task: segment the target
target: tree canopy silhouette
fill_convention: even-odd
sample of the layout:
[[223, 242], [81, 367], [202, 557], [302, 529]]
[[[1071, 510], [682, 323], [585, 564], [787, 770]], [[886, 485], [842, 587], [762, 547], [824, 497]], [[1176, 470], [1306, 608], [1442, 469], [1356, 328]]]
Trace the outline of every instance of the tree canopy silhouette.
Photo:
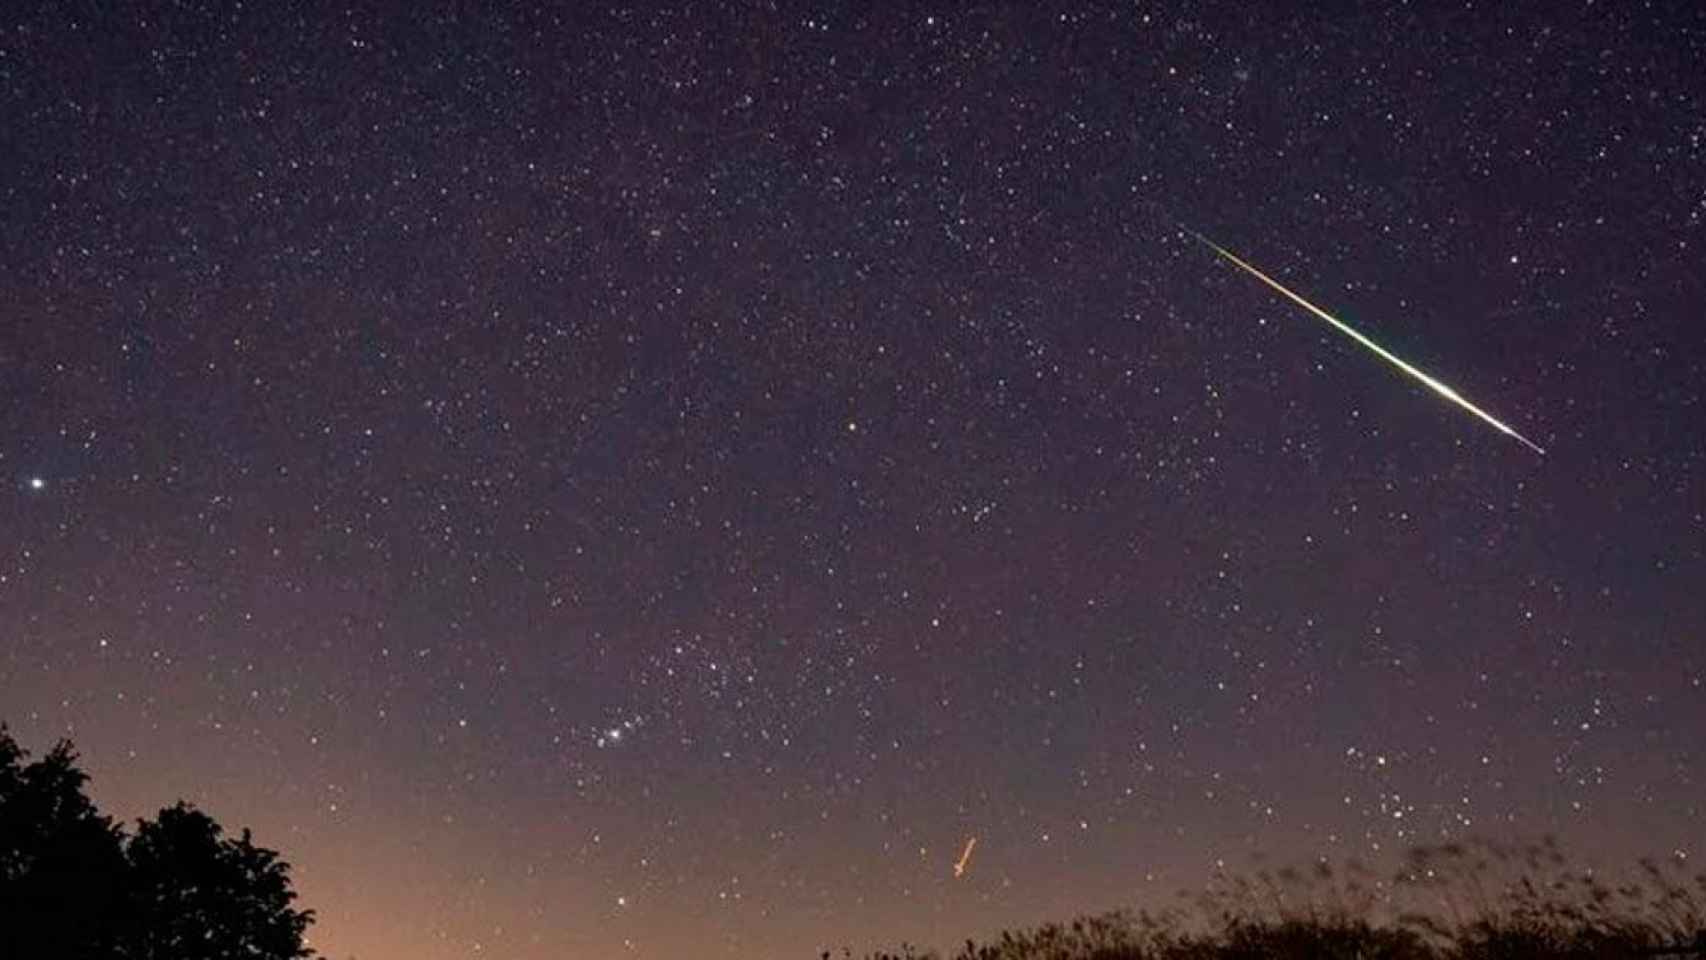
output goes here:
[[295, 909], [288, 866], [276, 852], [254, 845], [248, 830], [232, 840], [212, 818], [184, 802], [163, 809], [154, 820], [139, 820], [133, 837], [98, 812], [83, 790], [88, 780], [70, 744], [62, 742], [34, 762], [0, 724], [0, 956], [174, 960], [297, 960], [314, 955], [302, 942], [313, 912]]

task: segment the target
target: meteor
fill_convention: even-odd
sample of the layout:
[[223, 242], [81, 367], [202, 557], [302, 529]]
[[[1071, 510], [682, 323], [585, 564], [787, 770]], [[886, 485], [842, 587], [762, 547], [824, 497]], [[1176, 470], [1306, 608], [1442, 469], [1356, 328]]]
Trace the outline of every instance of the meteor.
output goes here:
[[1418, 381], [1436, 393], [1540, 455], [1545, 455], [1545, 450], [1490, 414], [1475, 405], [1448, 386], [1401, 359], [1349, 325], [1313, 304], [1252, 265], [1200, 233], [1182, 225], [1183, 229], [1221, 257], [1251, 275]]
[[974, 836], [969, 836], [961, 856], [953, 867], [953, 874], [956, 879], [963, 876], [969, 864], [970, 859], [978, 838]]

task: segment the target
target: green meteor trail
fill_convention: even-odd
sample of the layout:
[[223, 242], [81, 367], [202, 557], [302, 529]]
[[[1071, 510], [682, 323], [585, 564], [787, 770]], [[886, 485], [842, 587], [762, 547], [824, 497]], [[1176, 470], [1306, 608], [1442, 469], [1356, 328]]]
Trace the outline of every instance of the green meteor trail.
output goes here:
[[1313, 314], [1441, 396], [1539, 454], [1544, 456], [1545, 450], [1490, 414], [1476, 406], [1451, 388], [1398, 357], [1355, 329], [1286, 287], [1257, 268], [1203, 235], [1187, 227], [1182, 228], [1221, 257], [1248, 273]]

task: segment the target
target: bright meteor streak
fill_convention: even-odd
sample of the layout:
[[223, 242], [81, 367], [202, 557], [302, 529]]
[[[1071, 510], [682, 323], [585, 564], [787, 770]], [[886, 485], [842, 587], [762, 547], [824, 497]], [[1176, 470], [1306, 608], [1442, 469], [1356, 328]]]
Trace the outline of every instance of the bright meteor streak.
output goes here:
[[1185, 226], [1186, 231], [1227, 261], [1245, 271], [1407, 374], [1448, 400], [1539, 454], [1544, 455], [1545, 450], [1490, 414], [1476, 406], [1449, 387], [1398, 357], [1355, 329], [1286, 287], [1257, 268], [1201, 234]]
[[978, 840], [975, 836], [970, 836], [959, 859], [953, 866], [953, 877], [958, 878], [963, 876], [968, 868], [972, 853]]

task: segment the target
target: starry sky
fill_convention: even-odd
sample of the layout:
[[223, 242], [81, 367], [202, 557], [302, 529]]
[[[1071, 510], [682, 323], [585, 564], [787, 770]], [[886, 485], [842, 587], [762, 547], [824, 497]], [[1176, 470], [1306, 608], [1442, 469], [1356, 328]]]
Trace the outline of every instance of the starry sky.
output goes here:
[[[1091, 909], [1167, 905], [1217, 865], [1322, 856], [1378, 861], [1418, 841], [1551, 834], [1590, 857], [1705, 852], [1706, 584], [1706, 9], [1692, 3], [1370, 4], [1349, 15], [1289, 5], [718, 3], [691, 6], [7, 4], [0, 35], [0, 714], [33, 750], [74, 737], [104, 810], [133, 819], [184, 796], [290, 859], [321, 952], [342, 958], [807, 957], [824, 948], [943, 944]], [[1196, 229], [1444, 381], [1548, 450], [1542, 457], [1451, 405], [1194, 241]]]

